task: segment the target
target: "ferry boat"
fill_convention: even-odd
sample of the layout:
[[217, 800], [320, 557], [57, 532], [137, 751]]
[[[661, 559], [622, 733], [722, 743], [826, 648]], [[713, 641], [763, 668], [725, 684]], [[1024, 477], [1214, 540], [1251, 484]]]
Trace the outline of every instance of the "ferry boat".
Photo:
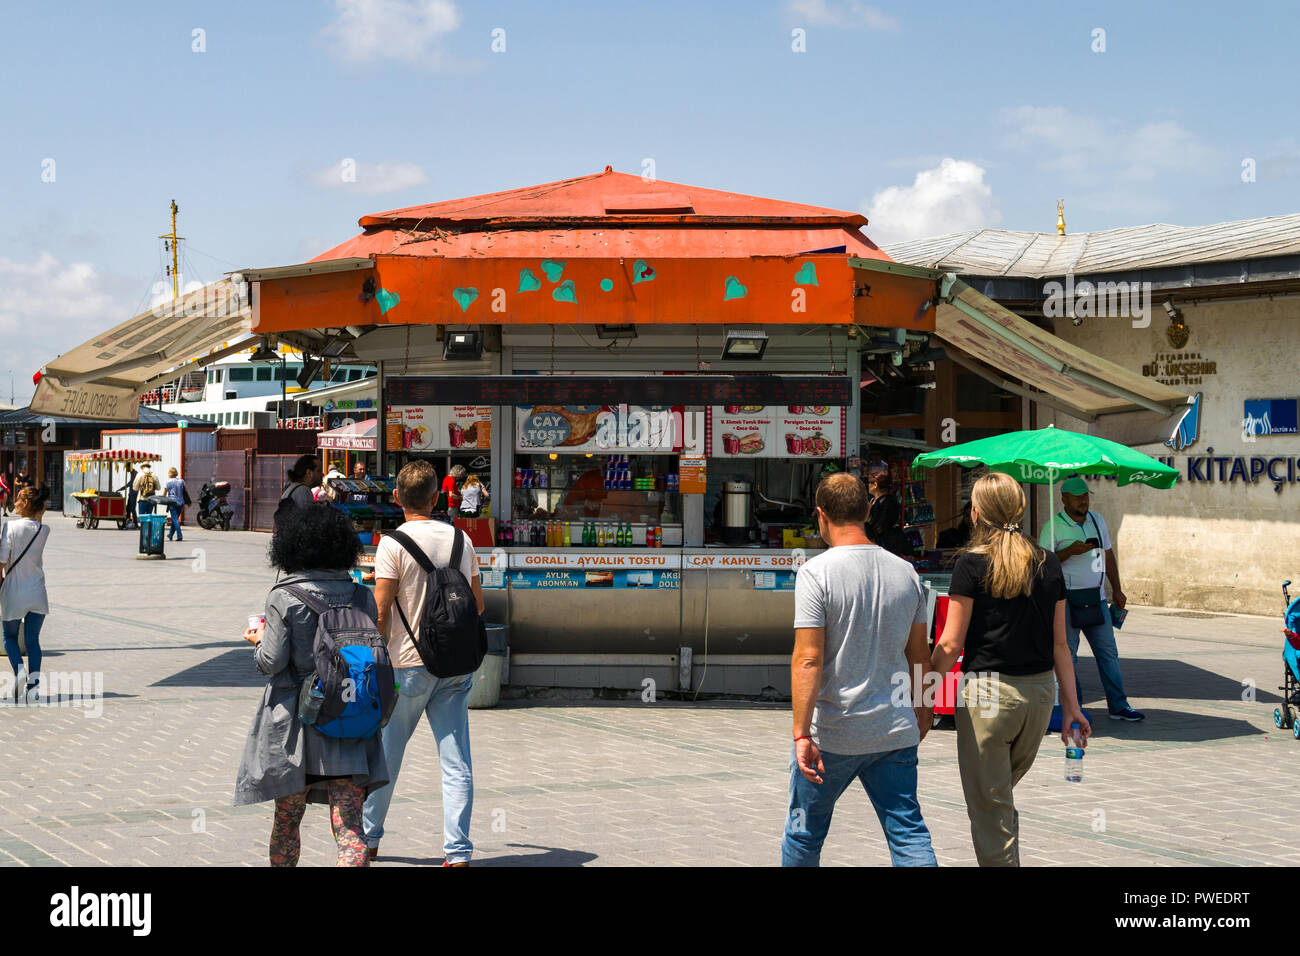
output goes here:
[[300, 404], [324, 405], [325, 395], [313, 402], [314, 394], [328, 388], [332, 394], [338, 386], [357, 382], [377, 374], [372, 364], [341, 364], [332, 367], [328, 378], [320, 374], [305, 388], [296, 382], [303, 367], [302, 354], [281, 345], [285, 363], [249, 361], [256, 347], [221, 359], [201, 370], [139, 397], [140, 403], [190, 417], [204, 419], [226, 428], [276, 427], [281, 391], [282, 367], [285, 380], [286, 417], [294, 417]]

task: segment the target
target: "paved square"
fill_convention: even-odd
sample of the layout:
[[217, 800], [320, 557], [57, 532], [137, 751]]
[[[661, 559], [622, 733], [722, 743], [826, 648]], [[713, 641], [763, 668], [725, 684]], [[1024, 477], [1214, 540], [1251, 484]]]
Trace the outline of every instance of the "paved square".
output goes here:
[[[187, 530], [184, 543], [169, 543], [167, 561], [137, 559], [134, 532], [76, 530], [72, 520], [54, 515], [46, 560], [52, 614], [42, 636], [47, 672], [77, 672], [103, 676], [103, 699], [70, 706], [0, 707], [0, 733], [6, 758], [0, 777], [0, 860], [9, 865], [266, 865], [271, 806], [231, 807], [237, 763], [264, 684], [240, 635], [248, 614], [259, 612], [275, 575], [266, 565], [267, 534]], [[1186, 614], [1158, 608], [1135, 608], [1118, 636], [1130, 700], [1149, 717], [1139, 725], [1106, 720], [1102, 700], [1082, 785], [1065, 784], [1060, 739], [1045, 737], [1037, 763], [1016, 790], [1024, 863], [1147, 866], [1300, 864], [1300, 825], [1291, 808], [1300, 743], [1271, 724], [1282, 672], [1279, 606], [1259, 609], [1270, 617]], [[785, 809], [790, 718], [788, 704], [518, 701], [470, 714], [477, 792], [471, 833], [481, 865], [772, 865], [777, 863]], [[442, 863], [438, 767], [431, 735], [422, 727], [411, 742], [389, 818], [381, 863], [392, 866]], [[921, 803], [942, 865], [975, 865], [950, 731], [934, 731], [921, 746]], [[888, 864], [883, 838], [864, 793], [850, 791], [841, 802], [822, 860], [827, 865]], [[303, 823], [303, 865], [333, 865], [334, 849], [325, 809], [313, 805]], [[1096, 668], [1087, 656], [1080, 661], [1086, 699], [1100, 700]]]

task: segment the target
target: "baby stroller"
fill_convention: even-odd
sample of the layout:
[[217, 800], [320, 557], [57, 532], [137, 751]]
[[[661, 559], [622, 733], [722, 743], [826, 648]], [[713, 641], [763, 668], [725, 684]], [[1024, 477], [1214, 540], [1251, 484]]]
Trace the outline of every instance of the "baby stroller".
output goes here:
[[1300, 741], [1300, 721], [1297, 714], [1297, 708], [1300, 704], [1300, 598], [1291, 599], [1288, 589], [1291, 581], [1283, 581], [1284, 609], [1283, 647], [1284, 673], [1284, 685], [1278, 688], [1284, 693], [1282, 706], [1275, 709], [1274, 716], [1275, 725], [1282, 729], [1291, 729], [1294, 737]]

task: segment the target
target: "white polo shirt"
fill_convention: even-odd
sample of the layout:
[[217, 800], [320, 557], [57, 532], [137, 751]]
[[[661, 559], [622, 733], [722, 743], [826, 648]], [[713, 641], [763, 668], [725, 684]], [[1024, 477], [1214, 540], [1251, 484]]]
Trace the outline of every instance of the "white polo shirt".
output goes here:
[[1105, 575], [1104, 551], [1112, 549], [1112, 544], [1107, 525], [1102, 517], [1090, 509], [1081, 526], [1063, 510], [1054, 515], [1050, 522], [1044, 525], [1039, 537], [1039, 545], [1049, 550], [1053, 548], [1052, 539], [1053, 532], [1055, 537], [1055, 550], [1059, 551], [1071, 543], [1083, 541], [1090, 537], [1097, 537], [1101, 544], [1101, 550], [1096, 549], [1061, 562], [1066, 589], [1101, 588]]

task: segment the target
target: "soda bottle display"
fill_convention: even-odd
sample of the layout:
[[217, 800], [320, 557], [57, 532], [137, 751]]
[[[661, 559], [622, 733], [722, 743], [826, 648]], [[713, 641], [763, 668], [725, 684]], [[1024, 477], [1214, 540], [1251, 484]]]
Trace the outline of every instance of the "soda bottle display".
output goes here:
[[571, 546], [571, 532], [569, 523], [567, 521], [564, 525], [562, 540], [562, 546], [567, 548]]
[[1080, 731], [1080, 723], [1071, 723], [1070, 745], [1066, 750], [1065, 778], [1067, 782], [1082, 782], [1084, 749]]

